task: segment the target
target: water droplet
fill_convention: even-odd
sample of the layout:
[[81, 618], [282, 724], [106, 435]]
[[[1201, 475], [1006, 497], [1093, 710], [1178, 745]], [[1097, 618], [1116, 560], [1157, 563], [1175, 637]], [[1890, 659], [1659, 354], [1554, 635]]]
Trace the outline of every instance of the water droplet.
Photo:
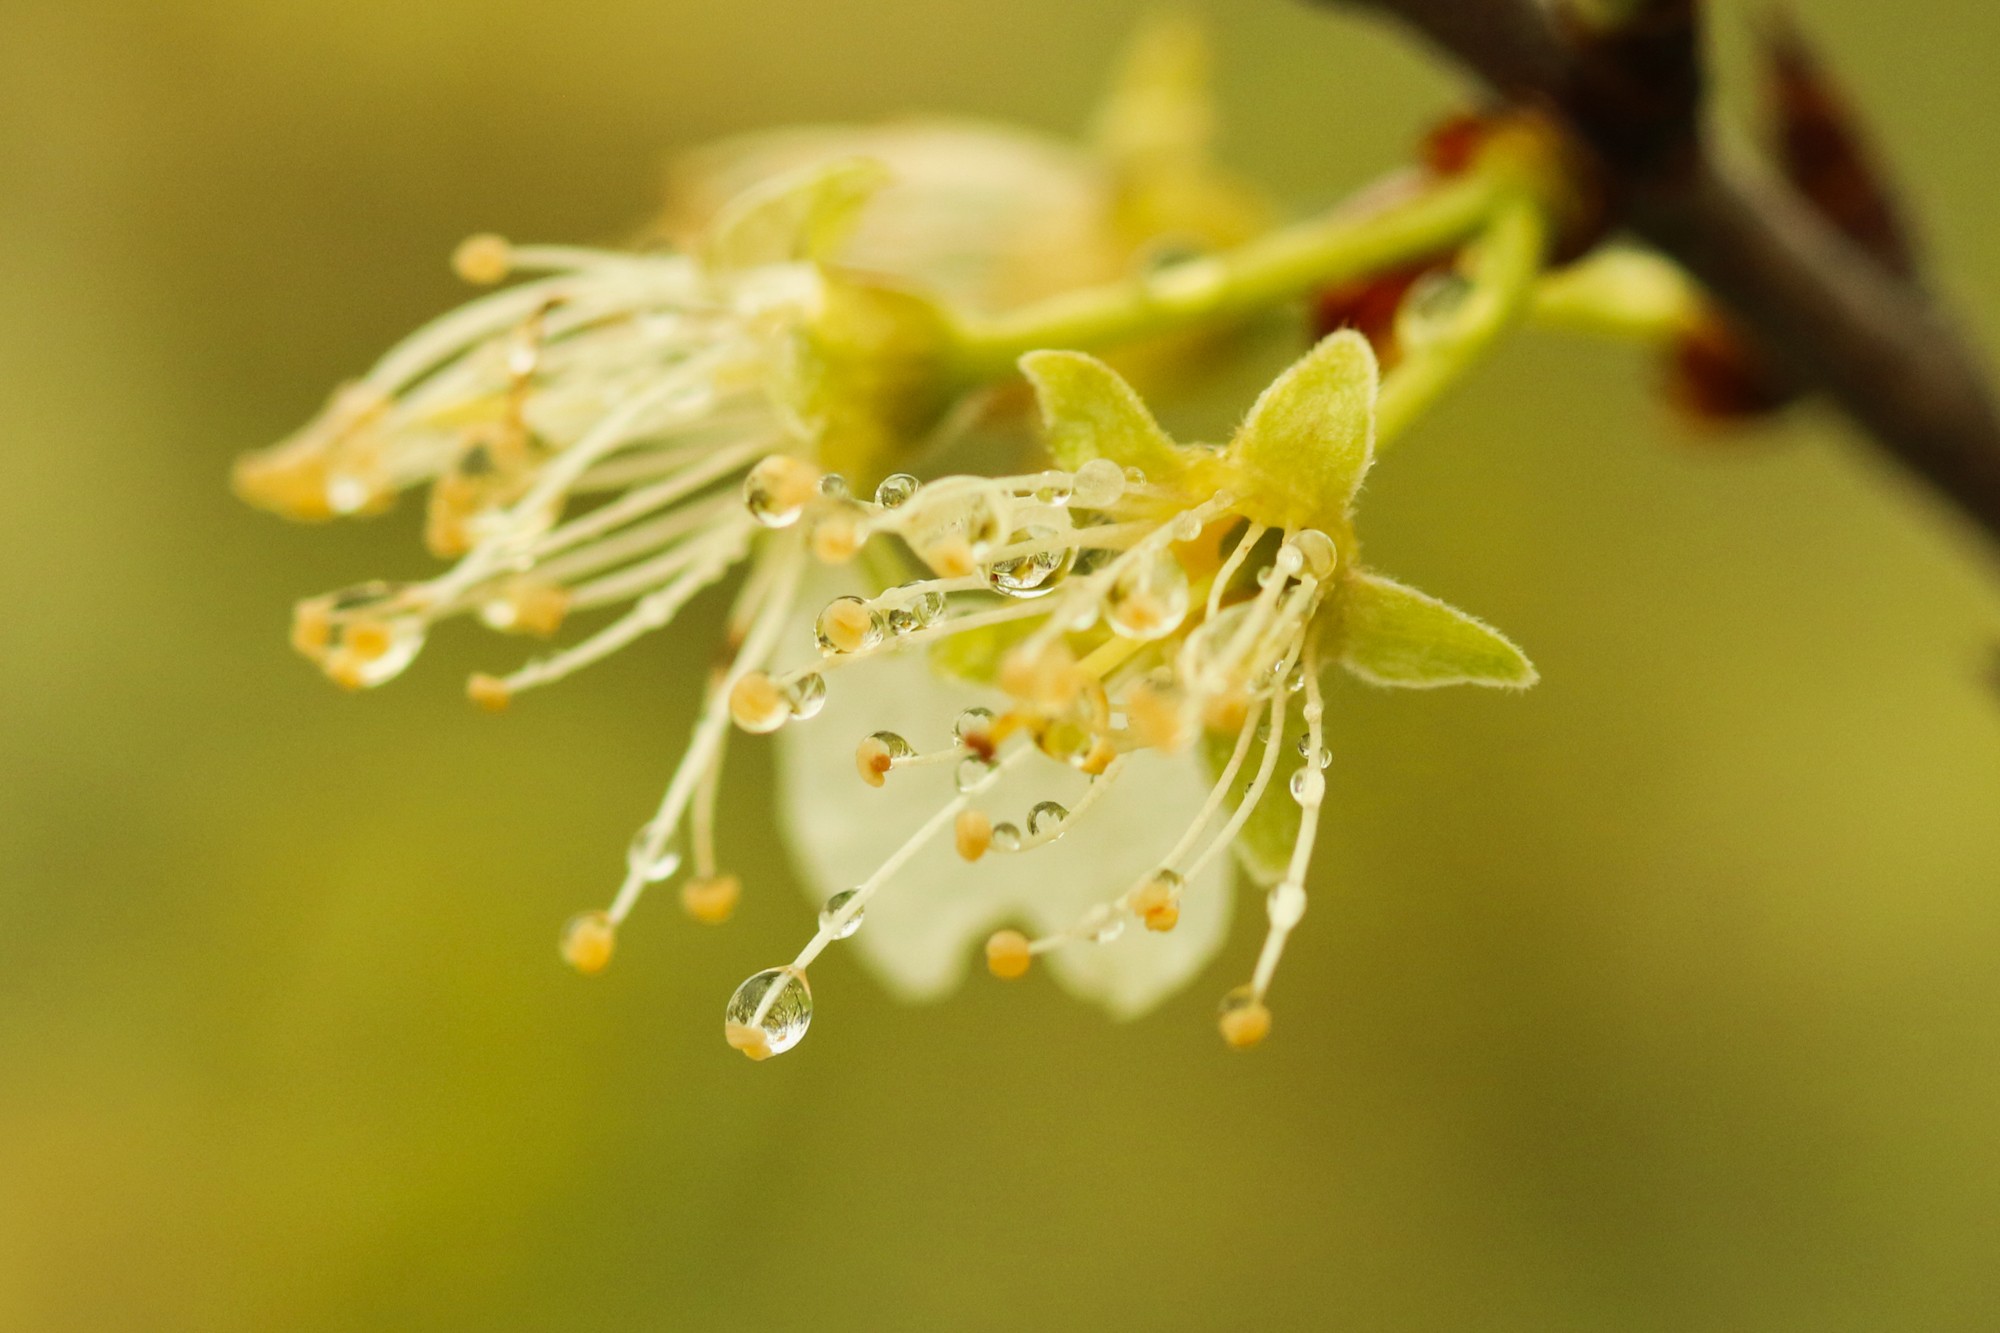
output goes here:
[[1290, 577], [1297, 575], [1305, 566], [1305, 558], [1292, 544], [1288, 543], [1279, 548], [1273, 559], [1273, 567], [1281, 577]]
[[1279, 930], [1291, 930], [1304, 915], [1307, 905], [1307, 895], [1303, 886], [1296, 881], [1286, 880], [1274, 886], [1267, 895], [1267, 915], [1272, 925]]
[[1027, 822], [1029, 834], [1038, 838], [1059, 836], [1063, 823], [1068, 817], [1069, 811], [1060, 803], [1050, 800], [1037, 803], [1031, 808]]
[[645, 883], [658, 883], [672, 876], [678, 869], [682, 859], [679, 851], [671, 848], [654, 849], [652, 844], [653, 830], [648, 824], [638, 829], [629, 842], [627, 852], [627, 865], [631, 875]]
[[1022, 840], [1021, 832], [1017, 826], [1009, 822], [994, 824], [992, 831], [992, 846], [997, 850], [1004, 852], [1013, 852], [1019, 850]]
[[799, 459], [783, 455], [772, 455], [762, 460], [747, 474], [743, 486], [743, 495], [746, 508], [757, 521], [769, 528], [785, 528], [796, 522], [807, 503], [817, 491], [818, 479], [811, 465]]
[[1290, 544], [1302, 557], [1304, 570], [1315, 579], [1324, 581], [1333, 571], [1338, 561], [1337, 549], [1331, 538], [1325, 533], [1316, 529], [1306, 529], [1294, 534]]
[[1150, 558], [1142, 557], [1119, 571], [1106, 595], [1103, 612], [1107, 625], [1119, 636], [1145, 642], [1170, 635], [1184, 620], [1190, 607], [1191, 591], [1185, 571], [1170, 552], [1159, 551]]
[[725, 1009], [725, 1036], [732, 1044], [755, 1060], [791, 1050], [804, 1037], [812, 1019], [813, 1001], [804, 972], [788, 966], [763, 970], [744, 981], [732, 995]]
[[822, 652], [832, 654], [863, 652], [873, 648], [881, 642], [887, 629], [886, 618], [882, 613], [871, 608], [860, 597], [844, 596], [834, 600], [821, 611], [815, 622], [815, 636]]
[[900, 734], [885, 730], [872, 733], [871, 739], [881, 743], [893, 760], [905, 760], [914, 756], [916, 752], [913, 746]]
[[976, 792], [991, 782], [996, 771], [996, 766], [975, 753], [960, 760], [955, 770], [956, 788], [962, 793]]
[[824, 678], [816, 672], [811, 672], [787, 684], [784, 688], [785, 698], [793, 717], [802, 720], [810, 719], [818, 713], [824, 705], [827, 693], [827, 688]]
[[819, 923], [822, 930], [827, 932], [833, 940], [844, 940], [855, 934], [861, 926], [866, 909], [856, 909], [845, 922], [836, 928], [835, 922], [839, 913], [856, 896], [856, 890], [845, 890], [829, 897], [819, 913]]
[[1040, 503], [1050, 505], [1067, 505], [1073, 496], [1073, 480], [1069, 474], [1057, 472], [1045, 473], [1043, 483], [1034, 490], [1034, 498]]
[[913, 475], [898, 473], [887, 477], [876, 487], [875, 502], [886, 509], [894, 509], [906, 503], [917, 494], [921, 484]]
[[1407, 349], [1415, 349], [1429, 344], [1448, 332], [1473, 288], [1466, 276], [1452, 270], [1426, 272], [1411, 288], [1398, 312], [1395, 327], [1397, 339]]
[[1086, 461], [1073, 475], [1070, 502], [1072, 507], [1103, 509], [1116, 503], [1123, 495], [1126, 485], [1125, 475], [1120, 466], [1108, 458], [1097, 458]]
[[1322, 774], [1314, 768], [1302, 767], [1293, 772], [1289, 785], [1292, 796], [1302, 805], [1317, 804], [1324, 796], [1325, 780]]
[[1125, 920], [1116, 909], [1107, 904], [1099, 904], [1086, 913], [1079, 926], [1080, 934], [1093, 942], [1103, 944], [1113, 942], [1123, 934], [1125, 927]]
[[986, 570], [989, 586], [1004, 595], [1019, 599], [1029, 599], [1043, 596], [1053, 591], [1069, 573], [1075, 562], [1076, 548], [1067, 543], [1067, 527], [1046, 523], [1029, 523], [1017, 528], [1007, 539], [1005, 546], [1014, 547], [1037, 543], [1064, 543], [992, 562]]
[[994, 715], [989, 709], [974, 706], [964, 709], [957, 717], [953, 726], [953, 735], [955, 740], [963, 744], [968, 735], [987, 732], [991, 726]]
[[844, 476], [836, 473], [828, 473], [820, 479], [818, 486], [819, 495], [831, 499], [843, 499], [848, 497], [850, 493], [849, 485]]

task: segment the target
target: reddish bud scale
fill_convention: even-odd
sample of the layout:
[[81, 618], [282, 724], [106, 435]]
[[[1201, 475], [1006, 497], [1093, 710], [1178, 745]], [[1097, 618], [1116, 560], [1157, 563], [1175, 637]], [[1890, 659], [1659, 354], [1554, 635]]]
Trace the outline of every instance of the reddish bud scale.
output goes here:
[[1394, 336], [1397, 313], [1412, 287], [1427, 274], [1448, 266], [1450, 256], [1439, 256], [1322, 291], [1312, 305], [1312, 339], [1315, 343], [1339, 329], [1352, 328], [1366, 336], [1384, 370], [1394, 365], [1401, 355]]
[[1912, 276], [1916, 267], [1907, 228], [1851, 104], [1800, 33], [1781, 13], [1773, 18], [1765, 36], [1766, 84], [1773, 151], [1785, 176], [1827, 221], [1900, 276]]
[[1767, 361], [1718, 314], [1713, 314], [1679, 334], [1670, 353], [1668, 392], [1675, 405], [1696, 419], [1718, 424], [1744, 421], [1773, 413], [1797, 396]]

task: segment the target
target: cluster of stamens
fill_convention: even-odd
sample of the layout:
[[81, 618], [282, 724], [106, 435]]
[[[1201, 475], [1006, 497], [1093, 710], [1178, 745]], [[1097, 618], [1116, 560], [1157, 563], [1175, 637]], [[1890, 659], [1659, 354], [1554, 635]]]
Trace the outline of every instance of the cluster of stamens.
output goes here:
[[[988, 939], [986, 962], [996, 977], [1020, 977], [1046, 951], [1117, 939], [1131, 920], [1163, 933], [1179, 923], [1183, 890], [1231, 845], [1284, 766], [1303, 817], [1286, 869], [1268, 897], [1269, 935], [1251, 982], [1226, 1000], [1220, 1028], [1232, 1046], [1254, 1045], [1270, 1026], [1264, 1000], [1287, 936], [1305, 909], [1303, 880], [1324, 789], [1322, 715], [1313, 621], [1339, 561], [1334, 541], [1311, 527], [1282, 532], [1242, 517], [1227, 493], [1196, 499], [1102, 458], [1076, 468], [1001, 478], [949, 477], [921, 486], [907, 476], [888, 479], [871, 502], [823, 492], [800, 503], [812, 529], [837, 520], [842, 554], [875, 536], [894, 536], [929, 573], [870, 598], [847, 596], [826, 605], [816, 624], [818, 658], [788, 671], [740, 675], [729, 696], [730, 713], [744, 731], [769, 732], [816, 712], [832, 677], [885, 654], [925, 649], [936, 667], [996, 683], [1007, 706], [961, 713], [948, 746], [925, 752], [897, 733], [875, 732], [857, 743], [854, 766], [864, 784], [883, 788], [905, 767], [953, 764], [958, 792], [866, 881], [829, 902], [819, 930], [792, 963], [750, 979], [756, 1001], [731, 1004], [730, 1043], [761, 1059], [804, 1034], [770, 1027], [772, 1013], [811, 1020], [805, 969], [827, 944], [853, 933], [870, 899], [920, 846], [947, 833], [963, 860], [1030, 852], [1088, 824], [1090, 812], [1136, 751], [1180, 752], [1206, 730], [1225, 753], [1199, 814], [1145, 874], [1094, 905], [1066, 929], [1036, 938], [1006, 929]], [[1073, 805], [1037, 801], [1019, 823], [981, 803], [998, 770], [1033, 758], [1083, 774], [1089, 783]]]

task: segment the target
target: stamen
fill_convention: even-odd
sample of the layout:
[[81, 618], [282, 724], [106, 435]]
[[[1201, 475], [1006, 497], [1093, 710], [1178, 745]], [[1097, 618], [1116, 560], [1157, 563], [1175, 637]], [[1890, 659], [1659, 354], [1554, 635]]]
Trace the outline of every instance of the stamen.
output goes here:
[[1016, 930], [1008, 929], [995, 932], [985, 944], [985, 957], [989, 972], [997, 978], [1012, 980], [1024, 976], [1032, 964], [1032, 950], [1028, 937]]
[[598, 975], [608, 967], [615, 949], [616, 927], [605, 912], [589, 911], [574, 916], [565, 926], [560, 939], [560, 951], [565, 961], [580, 974], [590, 976]]
[[734, 875], [700, 874], [684, 882], [680, 892], [682, 907], [688, 916], [705, 924], [724, 924], [731, 916], [740, 898], [741, 887], [739, 878]]
[[[755, 672], [772, 650], [789, 617], [804, 562], [795, 546], [784, 545], [761, 558], [739, 597], [730, 619], [750, 626], [729, 672], [735, 677]], [[722, 747], [730, 719], [731, 688], [712, 689], [688, 745], [654, 817], [641, 830], [639, 839], [644, 856], [657, 860], [672, 837], [708, 765]], [[651, 880], [631, 866], [607, 914], [614, 923], [623, 922]]]

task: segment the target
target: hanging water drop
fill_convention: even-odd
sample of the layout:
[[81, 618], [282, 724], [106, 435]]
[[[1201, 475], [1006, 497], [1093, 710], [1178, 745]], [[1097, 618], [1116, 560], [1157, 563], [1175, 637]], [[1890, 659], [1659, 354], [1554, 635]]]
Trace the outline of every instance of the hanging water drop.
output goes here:
[[919, 479], [909, 474], [897, 473], [887, 477], [876, 487], [875, 502], [886, 510], [900, 507], [916, 495], [920, 487]]
[[988, 760], [975, 753], [968, 755], [959, 761], [954, 774], [957, 788], [960, 793], [968, 794], [981, 790], [991, 782], [998, 767]]
[[867, 651], [880, 643], [886, 631], [885, 617], [859, 597], [845, 596], [834, 600], [821, 611], [815, 622], [815, 635], [821, 651], [828, 654], [843, 654]]
[[791, 966], [763, 970], [744, 981], [733, 993], [725, 1009], [725, 1040], [753, 1060], [762, 1060], [793, 1048], [804, 1037], [812, 1019], [813, 1002], [804, 971]]
[[1060, 834], [1062, 825], [1069, 815], [1067, 808], [1054, 800], [1046, 800], [1033, 805], [1028, 816], [1027, 825], [1029, 834], [1034, 837], [1052, 839]]
[[990, 709], [974, 706], [962, 710], [953, 724], [953, 737], [959, 744], [964, 745], [971, 736], [984, 736], [989, 732], [994, 716]]
[[823, 708], [826, 699], [827, 687], [823, 676], [815, 672], [810, 672], [788, 683], [784, 688], [785, 699], [793, 717], [800, 720], [809, 720]]
[[1296, 926], [1304, 914], [1307, 906], [1307, 895], [1303, 886], [1296, 881], [1286, 880], [1274, 886], [1267, 895], [1267, 916], [1273, 927], [1282, 931], [1287, 931]]
[[1086, 913], [1079, 926], [1080, 933], [1087, 939], [1095, 943], [1108, 944], [1121, 937], [1125, 928], [1125, 919], [1116, 909], [1107, 904], [1099, 904]]
[[1126, 487], [1125, 474], [1117, 464], [1108, 458], [1095, 458], [1085, 462], [1076, 471], [1073, 478], [1069, 503], [1073, 507], [1103, 509], [1115, 504], [1122, 496]]
[[653, 832], [651, 825], [640, 827], [633, 835], [627, 847], [627, 862], [629, 873], [636, 879], [649, 884], [664, 881], [677, 871], [682, 859], [679, 851], [671, 848], [655, 849], [652, 844]]
[[1159, 551], [1130, 563], [1116, 574], [1105, 597], [1104, 618], [1113, 632], [1125, 638], [1148, 641], [1165, 637], [1178, 628], [1188, 613], [1192, 594], [1186, 572], [1169, 551]]
[[1018, 827], [1009, 821], [993, 825], [991, 832], [991, 846], [996, 850], [1003, 852], [1013, 852], [1019, 850], [1023, 838]]
[[855, 934], [861, 926], [865, 912], [865, 908], [857, 908], [842, 922], [838, 921], [840, 913], [856, 895], [856, 890], [845, 890], [829, 897], [819, 913], [819, 927], [833, 940], [844, 940]]

